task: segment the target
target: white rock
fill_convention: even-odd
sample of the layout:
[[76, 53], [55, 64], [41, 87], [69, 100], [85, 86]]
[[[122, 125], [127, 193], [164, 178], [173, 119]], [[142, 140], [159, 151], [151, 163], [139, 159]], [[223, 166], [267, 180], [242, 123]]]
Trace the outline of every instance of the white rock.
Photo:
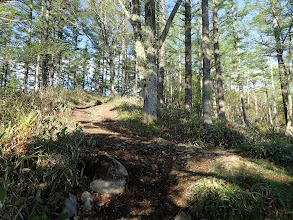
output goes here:
[[116, 194], [120, 194], [124, 192], [125, 190], [126, 181], [125, 178], [124, 179], [116, 180], [101, 180], [103, 179], [93, 180], [95, 181], [91, 182], [90, 187], [91, 190], [97, 193], [104, 194], [112, 195]]
[[83, 192], [81, 196], [81, 201], [82, 199], [83, 204], [82, 208], [84, 212], [91, 212], [93, 209], [93, 203], [94, 199], [91, 193], [87, 191]]
[[193, 218], [188, 214], [183, 211], [181, 212], [176, 216], [174, 220], [192, 220]]

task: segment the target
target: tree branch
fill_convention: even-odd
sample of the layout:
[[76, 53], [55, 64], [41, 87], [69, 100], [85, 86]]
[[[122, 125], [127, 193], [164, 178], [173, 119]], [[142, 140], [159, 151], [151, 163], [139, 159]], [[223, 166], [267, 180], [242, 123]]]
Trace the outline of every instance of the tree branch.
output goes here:
[[120, 5], [121, 5], [123, 12], [126, 16], [131, 25], [134, 26], [134, 22], [130, 15], [130, 14], [126, 8], [125, 4], [120, 0], [118, 0]]
[[173, 20], [181, 4], [182, 0], [177, 0], [177, 1], [167, 21], [164, 29], [159, 39], [158, 49], [161, 48], [162, 45], [166, 38], [168, 33]]

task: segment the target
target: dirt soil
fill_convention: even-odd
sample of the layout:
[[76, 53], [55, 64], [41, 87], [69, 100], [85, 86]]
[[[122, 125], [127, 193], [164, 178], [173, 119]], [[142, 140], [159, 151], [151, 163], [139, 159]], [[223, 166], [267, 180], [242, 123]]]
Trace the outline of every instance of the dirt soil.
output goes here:
[[146, 219], [153, 220], [173, 219], [181, 210], [190, 205], [192, 197], [191, 189], [196, 180], [207, 176], [209, 171], [217, 157], [227, 153], [223, 152], [211, 152], [200, 150], [193, 152], [175, 145], [162, 144], [158, 144], [155, 139], [145, 136], [141, 136], [135, 132], [119, 126], [119, 116], [110, 103], [106, 103], [99, 105], [92, 105], [81, 103], [74, 108], [72, 118], [81, 125], [84, 131], [89, 137], [94, 139], [96, 143], [93, 149], [86, 149], [90, 152], [99, 154], [106, 153], [120, 161], [126, 168], [129, 174], [126, 191], [122, 195], [112, 197], [95, 194], [95, 212], [90, 215], [86, 215], [80, 211], [78, 215], [83, 219], [100, 219], [104, 220], [108, 219], [138, 220]]

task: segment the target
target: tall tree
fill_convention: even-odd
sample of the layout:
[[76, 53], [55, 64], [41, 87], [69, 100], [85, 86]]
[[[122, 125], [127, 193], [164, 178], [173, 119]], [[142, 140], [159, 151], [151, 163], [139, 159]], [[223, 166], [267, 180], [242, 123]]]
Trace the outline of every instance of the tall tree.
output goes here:
[[[289, 85], [287, 72], [284, 61], [283, 56], [284, 49], [282, 44], [284, 43], [284, 38], [282, 38], [282, 30], [280, 24], [281, 23], [279, 19], [275, 0], [270, 0], [272, 10], [273, 26], [273, 32], [276, 44], [276, 48], [275, 48], [277, 55], [278, 64], [280, 77], [282, 94], [284, 110], [285, 115], [286, 127], [286, 133], [289, 134], [293, 134], [292, 125], [292, 109], [290, 109], [290, 89]], [[291, 22], [291, 26], [289, 30], [289, 33], [292, 26], [293, 20]]]
[[[155, 2], [152, 0], [145, 0], [146, 32], [146, 47], [142, 41], [141, 28], [140, 30], [141, 25], [140, 14], [136, 14], [140, 11], [134, 10], [133, 16], [131, 17], [124, 3], [120, 0], [119, 1], [121, 6], [128, 19], [132, 25], [134, 30], [136, 42], [136, 55], [142, 59], [138, 59], [139, 67], [141, 67], [141, 71], [146, 74], [141, 74], [141, 81], [143, 82], [144, 104], [144, 121], [147, 123], [154, 123], [157, 119], [157, 104], [156, 106], [157, 93], [156, 74], [154, 75], [152, 74], [156, 73], [156, 54], [154, 50], [160, 49], [165, 40], [170, 29], [171, 24], [176, 13], [182, 1], [183, 0], [177, 0], [175, 5], [172, 11], [160, 36], [158, 40], [155, 37], [156, 22], [155, 17]], [[138, 0], [133, 0], [133, 7], [140, 10], [140, 5]], [[146, 53], [144, 48], [148, 48]], [[150, 39], [151, 36], [154, 39]], [[147, 53], [146, 57], [144, 55]], [[150, 22], [154, 22], [153, 24]]]
[[191, 50], [191, 7], [190, 0], [185, 0], [185, 106], [185, 110], [190, 113], [192, 110], [192, 69]]
[[237, 65], [236, 69], [238, 80], [238, 84], [240, 96], [240, 107], [241, 115], [242, 127], [245, 127], [247, 123], [245, 106], [244, 102], [243, 91], [243, 85], [241, 71], [241, 66], [240, 47], [240, 42], [238, 26], [234, 9], [234, 0], [232, 0], [232, 15], [233, 29], [234, 41], [235, 53], [235, 57], [237, 60]]
[[[158, 82], [157, 94], [158, 96], [157, 101], [159, 105], [164, 103], [164, 81], [165, 63], [165, 56], [166, 52], [165, 51], [166, 49], [165, 40], [162, 44], [160, 51], [159, 67]], [[163, 32], [166, 24], [166, 9], [165, 0], [160, 0], [161, 2], [162, 11], [161, 14], [161, 32]]]
[[202, 44], [203, 66], [203, 89], [202, 93], [203, 113], [204, 126], [207, 132], [212, 131], [212, 121], [211, 111], [210, 90], [210, 52], [209, 45], [210, 41], [209, 36], [209, 23], [208, 4], [208, 0], [202, 0]]
[[219, 119], [222, 120], [226, 120], [225, 109], [224, 89], [223, 86], [222, 73], [220, 57], [219, 40], [219, 36], [218, 17], [218, 0], [213, 0], [213, 26], [214, 46], [214, 50], [215, 66], [216, 70], [217, 90], [217, 95], [219, 110]]
[[122, 89], [121, 94], [122, 96], [126, 94], [126, 40], [125, 23], [125, 18], [123, 15], [122, 22]]
[[145, 18], [146, 30], [146, 37], [147, 65], [147, 75], [145, 91], [144, 102], [144, 119], [147, 123], [151, 123], [156, 122], [157, 118], [156, 105], [156, 100], [157, 96], [156, 91], [156, 47], [155, 43], [156, 34], [155, 5], [155, 0], [145, 0], [145, 12], [146, 20]]
[[[44, 5], [45, 3], [45, 9], [44, 24], [43, 43], [47, 45], [45, 46], [48, 46], [49, 42], [50, 30], [50, 15], [52, 4], [51, 0], [45, 0]], [[46, 88], [48, 84], [48, 80], [49, 70], [48, 72], [49, 67], [49, 63], [50, 55], [48, 51], [48, 49], [47, 47], [44, 55], [43, 54], [42, 65], [42, 84], [43, 88]]]

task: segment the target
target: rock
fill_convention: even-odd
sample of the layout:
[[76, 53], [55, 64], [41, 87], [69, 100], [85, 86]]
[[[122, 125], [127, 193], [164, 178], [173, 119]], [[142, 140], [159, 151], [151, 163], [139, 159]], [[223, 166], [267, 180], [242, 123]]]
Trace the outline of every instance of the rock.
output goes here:
[[82, 207], [83, 211], [88, 213], [92, 211], [93, 209], [93, 203], [94, 199], [92, 194], [90, 192], [86, 191], [82, 193], [81, 197], [82, 203], [83, 201], [83, 205]]
[[67, 213], [68, 215], [68, 219], [73, 217], [75, 214], [77, 210], [77, 203], [76, 196], [72, 195], [74, 194], [69, 193], [69, 197], [65, 200], [65, 208], [63, 209], [63, 213]]
[[176, 145], [172, 142], [166, 140], [162, 138], [157, 138], [153, 141], [158, 145], [163, 146], [173, 146]]
[[177, 148], [180, 150], [186, 150], [186, 146], [182, 145], [177, 145]]
[[179, 213], [174, 219], [175, 220], [193, 220], [193, 219], [190, 215], [183, 211]]
[[124, 192], [125, 190], [126, 181], [125, 178], [121, 178], [123, 179], [115, 180], [104, 180], [100, 179], [92, 181], [90, 185], [90, 189], [95, 192], [102, 194], [106, 194], [111, 195], [120, 194]]
[[94, 179], [95, 180], [90, 183], [90, 187], [91, 191], [101, 194], [106, 194], [111, 195], [124, 193], [126, 184], [126, 179], [128, 175], [128, 173], [125, 167], [117, 160], [106, 154], [105, 155], [101, 155], [97, 157], [93, 163], [89, 166], [88, 167], [88, 173], [94, 174]]
[[128, 173], [125, 167], [117, 160], [106, 154], [104, 155], [99, 155], [94, 158], [90, 161], [86, 162], [85, 173], [89, 178], [93, 180], [98, 179], [110, 180], [115, 179], [115, 180], [124, 178], [128, 176]]
[[122, 174], [122, 176], [127, 177], [128, 175], [128, 173], [126, 169], [119, 161], [114, 158], [110, 157], [112, 156], [106, 155], [109, 159], [110, 159], [115, 163], [117, 167], [116, 168], [117, 172], [115, 173], [119, 173], [120, 177]]

